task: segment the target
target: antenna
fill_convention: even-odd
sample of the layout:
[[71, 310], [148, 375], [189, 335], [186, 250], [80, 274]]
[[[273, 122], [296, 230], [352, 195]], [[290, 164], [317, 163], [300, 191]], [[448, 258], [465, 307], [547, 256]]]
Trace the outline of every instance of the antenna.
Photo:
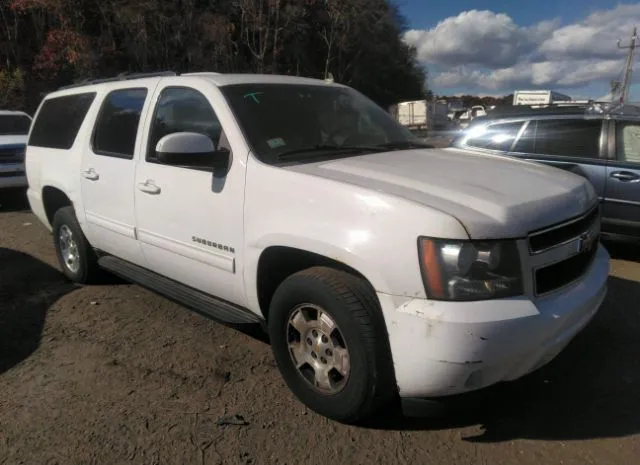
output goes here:
[[[631, 81], [631, 77], [633, 65], [633, 54], [636, 46], [637, 38], [637, 28], [634, 27], [630, 43], [623, 46], [620, 39], [616, 42], [619, 49], [627, 49], [629, 50], [625, 65], [624, 73], [624, 77], [621, 84], [614, 89], [620, 92], [620, 96], [619, 103], [623, 104], [627, 102]], [[615, 92], [612, 92], [612, 102], [615, 98]]]

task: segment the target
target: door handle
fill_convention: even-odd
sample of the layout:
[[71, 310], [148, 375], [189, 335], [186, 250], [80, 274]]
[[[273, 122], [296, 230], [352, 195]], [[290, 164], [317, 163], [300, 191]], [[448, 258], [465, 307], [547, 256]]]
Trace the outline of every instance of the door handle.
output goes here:
[[632, 172], [626, 171], [615, 171], [610, 174], [610, 177], [617, 179], [620, 181], [625, 182], [636, 182], [640, 180], [640, 175], [637, 174]]
[[82, 171], [82, 174], [86, 179], [94, 181], [99, 179], [99, 174], [92, 168], [85, 170]]
[[158, 194], [161, 192], [161, 188], [155, 185], [154, 181], [150, 180], [146, 180], [146, 181], [142, 183], [138, 183], [138, 189], [143, 192], [150, 194]]

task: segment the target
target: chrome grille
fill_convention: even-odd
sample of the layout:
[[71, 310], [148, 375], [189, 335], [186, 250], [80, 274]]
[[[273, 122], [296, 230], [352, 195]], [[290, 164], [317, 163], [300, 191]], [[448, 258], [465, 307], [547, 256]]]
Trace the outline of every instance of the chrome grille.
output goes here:
[[595, 206], [592, 210], [581, 216], [559, 225], [553, 226], [537, 232], [531, 233], [528, 240], [530, 254], [536, 254], [542, 253], [550, 249], [570, 242], [578, 238], [581, 234], [590, 229], [599, 218], [599, 207]]
[[567, 259], [536, 270], [534, 278], [536, 295], [543, 295], [566, 286], [572, 283], [582, 277], [588, 269], [595, 258], [598, 240], [597, 237], [592, 246], [577, 254]]
[[534, 292], [536, 296], [544, 295], [571, 284], [582, 277], [589, 269], [596, 255], [600, 237], [600, 211], [598, 205], [585, 214], [563, 223], [533, 233], [528, 237], [529, 252], [532, 257], [539, 257], [535, 260], [540, 264], [533, 269]]
[[24, 159], [25, 146], [21, 145], [15, 146], [0, 146], [0, 163], [11, 163], [22, 162]]

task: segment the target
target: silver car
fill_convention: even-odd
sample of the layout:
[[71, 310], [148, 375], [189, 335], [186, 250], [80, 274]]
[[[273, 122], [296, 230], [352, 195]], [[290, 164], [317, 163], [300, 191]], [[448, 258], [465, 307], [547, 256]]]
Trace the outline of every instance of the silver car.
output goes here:
[[589, 179], [594, 186], [601, 200], [603, 234], [619, 238], [640, 239], [640, 107], [627, 105], [623, 106], [592, 105], [538, 108], [513, 106], [492, 111], [485, 117], [477, 119], [452, 145], [467, 150], [490, 152], [517, 157], [550, 165], [579, 174]]

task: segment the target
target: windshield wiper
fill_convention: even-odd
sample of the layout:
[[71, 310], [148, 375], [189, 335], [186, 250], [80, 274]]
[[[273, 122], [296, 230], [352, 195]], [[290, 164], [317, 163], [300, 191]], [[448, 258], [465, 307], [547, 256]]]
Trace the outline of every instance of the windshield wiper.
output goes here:
[[278, 154], [278, 160], [284, 160], [295, 157], [302, 154], [318, 152], [322, 153], [325, 152], [333, 153], [356, 152], [372, 151], [377, 152], [383, 151], [386, 149], [381, 146], [353, 145], [341, 145], [343, 146], [333, 145], [321, 144], [316, 146], [299, 149], [295, 149]]
[[434, 148], [434, 146], [430, 144], [425, 143], [416, 141], [398, 141], [394, 142], [390, 142], [382, 144], [376, 146], [382, 149], [392, 149], [398, 150], [409, 149], [430, 148]]

